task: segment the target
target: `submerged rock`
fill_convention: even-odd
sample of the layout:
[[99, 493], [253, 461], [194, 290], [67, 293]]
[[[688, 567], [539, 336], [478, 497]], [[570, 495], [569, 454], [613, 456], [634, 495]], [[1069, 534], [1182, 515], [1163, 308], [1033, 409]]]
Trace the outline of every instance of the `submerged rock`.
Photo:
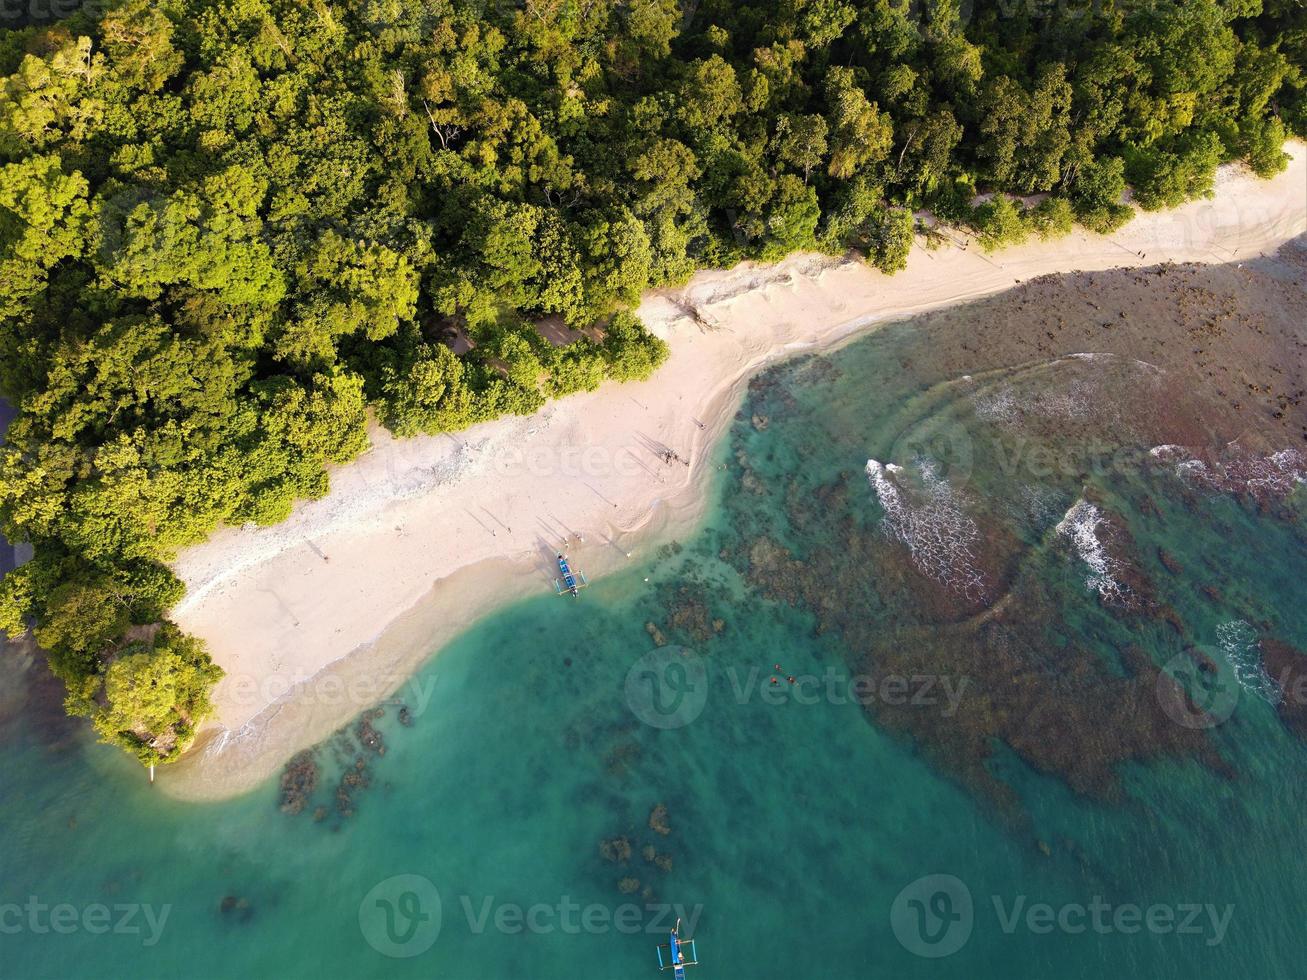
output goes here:
[[384, 755], [385, 751], [384, 739], [371, 722], [384, 714], [383, 710], [378, 708], [363, 713], [356, 726], [355, 734], [360, 744], [373, 751], [378, 755]]
[[352, 799], [343, 782], [337, 788], [335, 796], [337, 813], [343, 818], [347, 819], [353, 816], [354, 812]]
[[616, 863], [624, 863], [629, 860], [632, 852], [631, 842], [625, 837], [617, 837], [601, 841], [599, 847], [600, 852], [605, 860]]
[[280, 806], [282, 811], [289, 814], [296, 814], [301, 812], [317, 786], [319, 769], [311, 750], [299, 753], [287, 763], [281, 777], [281, 787]]
[[1184, 570], [1182, 565], [1168, 552], [1164, 549], [1159, 547], [1157, 553], [1159, 560], [1169, 573], [1176, 575], [1182, 574]]
[[664, 804], [660, 803], [655, 806], [651, 812], [648, 823], [650, 828], [660, 835], [666, 836], [670, 835], [671, 831], [668, 821], [669, 812], [667, 807]]
[[1304, 698], [1304, 692], [1307, 688], [1307, 655], [1288, 644], [1273, 637], [1263, 637], [1259, 645], [1262, 656], [1263, 669], [1279, 694], [1275, 702], [1276, 711], [1282, 722], [1289, 730], [1300, 738], [1307, 739], [1307, 702]]
[[617, 744], [605, 759], [605, 771], [612, 776], [622, 776], [629, 772], [633, 766], [640, 758], [642, 754], [641, 746], [637, 742], [629, 741]]
[[705, 643], [724, 628], [724, 622], [719, 619], [714, 619], [708, 606], [701, 597], [701, 592], [688, 586], [683, 586], [678, 589], [668, 609], [668, 628], [688, 635], [693, 642], [699, 644]]

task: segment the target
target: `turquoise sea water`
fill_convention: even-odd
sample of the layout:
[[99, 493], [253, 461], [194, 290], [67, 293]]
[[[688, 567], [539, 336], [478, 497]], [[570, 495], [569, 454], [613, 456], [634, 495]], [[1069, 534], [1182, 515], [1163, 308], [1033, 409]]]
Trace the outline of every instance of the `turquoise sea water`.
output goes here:
[[829, 356], [788, 363], [756, 379], [725, 446], [707, 526], [566, 602], [547, 595], [506, 610], [449, 645], [371, 721], [386, 747], [379, 756], [353, 726], [314, 752], [318, 783], [298, 814], [283, 812], [276, 780], [238, 801], [200, 806], [173, 802], [151, 789], [132, 763], [61, 721], [13, 663], [6, 667], [10, 699], [32, 703], [4, 711], [0, 841], [0, 977], [654, 977], [661, 934], [679, 914], [698, 942], [700, 978], [1296, 977], [1307, 864], [1300, 814], [1307, 799], [1307, 750], [1290, 668], [1307, 642], [1307, 557], [1294, 499], [1249, 491], [1249, 461], [1204, 481], [1183, 452], [1101, 454], [1181, 440], [1146, 370], [1111, 358], [1020, 364], [976, 378], [940, 378], [911, 325], [889, 329]]

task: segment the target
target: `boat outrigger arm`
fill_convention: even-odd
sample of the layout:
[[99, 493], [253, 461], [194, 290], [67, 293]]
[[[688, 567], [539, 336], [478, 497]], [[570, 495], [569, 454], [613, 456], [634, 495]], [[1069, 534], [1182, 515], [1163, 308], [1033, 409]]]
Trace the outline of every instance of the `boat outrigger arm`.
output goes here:
[[[660, 970], [673, 969], [675, 980], [684, 980], [686, 967], [698, 965], [697, 954], [694, 939], [680, 939], [679, 932], [681, 920], [678, 918], [675, 926], [670, 934], [670, 943], [656, 947]], [[666, 959], [663, 952], [667, 953]]]
[[555, 579], [554, 584], [556, 593], [560, 595], [569, 595], [576, 597], [581, 589], [589, 584], [584, 574], [578, 571], [572, 571], [565, 555], [558, 553], [557, 558], [562, 579]]

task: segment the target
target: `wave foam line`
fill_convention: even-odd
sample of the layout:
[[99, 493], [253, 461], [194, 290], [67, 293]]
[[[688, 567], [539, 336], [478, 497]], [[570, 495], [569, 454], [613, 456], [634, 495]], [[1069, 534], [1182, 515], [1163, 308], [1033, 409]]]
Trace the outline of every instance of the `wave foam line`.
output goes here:
[[868, 459], [865, 469], [868, 480], [886, 514], [882, 527], [887, 535], [905, 545], [914, 564], [923, 574], [968, 598], [978, 598], [984, 594], [984, 581], [973, 549], [981, 536], [976, 522], [964, 512], [957, 495], [930, 460], [919, 460], [925, 501], [914, 508], [896, 481], [903, 467]]

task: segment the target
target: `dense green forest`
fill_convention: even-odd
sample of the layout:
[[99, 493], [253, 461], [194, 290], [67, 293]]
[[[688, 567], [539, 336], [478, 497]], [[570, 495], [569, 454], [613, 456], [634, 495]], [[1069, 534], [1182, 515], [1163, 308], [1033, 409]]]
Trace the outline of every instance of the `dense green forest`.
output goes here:
[[[397, 433], [439, 432], [538, 407], [547, 398], [649, 373], [667, 353], [629, 311], [645, 288], [683, 280], [696, 268], [808, 250], [859, 251], [888, 272], [902, 266], [913, 239], [914, 208], [972, 227], [990, 244], [1064, 232], [1075, 222], [1106, 232], [1130, 218], [1124, 188], [1146, 209], [1209, 193], [1217, 164], [1240, 159], [1264, 176], [1282, 169], [1285, 134], [1307, 132], [1307, 16], [1300, 0], [1189, 0], [1178, 2], [1003, 0], [971, 9], [951, 0], [532, 0], [483, 4], [465, 0], [132, 0], [85, 8], [54, 24], [21, 13], [0, 28], [0, 388], [19, 410], [0, 461], [0, 526], [11, 541], [31, 541], [36, 556], [0, 585], [0, 630], [32, 629], [68, 689], [68, 707], [147, 763], [175, 758], [193, 734], [219, 672], [199, 645], [165, 620], [183, 590], [164, 562], [220, 525], [283, 520], [295, 500], [327, 492], [326, 464], [346, 462], [365, 448], [368, 412]], [[553, 314], [585, 332], [565, 348], [544, 341], [531, 320]], [[473, 341], [470, 352], [456, 356], [445, 341], [457, 329]], [[1011, 197], [1048, 194], [1029, 209]]]

